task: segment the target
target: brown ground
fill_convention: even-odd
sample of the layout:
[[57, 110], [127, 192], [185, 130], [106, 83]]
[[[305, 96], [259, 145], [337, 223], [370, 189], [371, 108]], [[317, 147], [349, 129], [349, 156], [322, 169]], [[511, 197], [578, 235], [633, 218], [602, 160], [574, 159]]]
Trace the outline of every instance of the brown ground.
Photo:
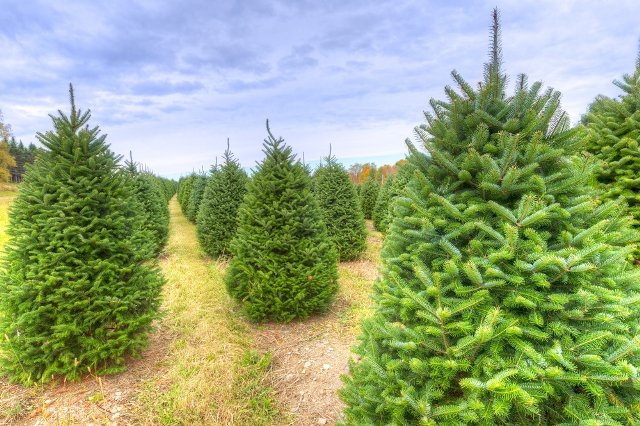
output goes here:
[[140, 391], [157, 376], [163, 373], [162, 361], [166, 358], [170, 342], [174, 339], [168, 331], [160, 329], [151, 336], [151, 344], [143, 353], [141, 359], [133, 359], [128, 362], [128, 370], [122, 373], [99, 377], [88, 374], [80, 381], [72, 383], [52, 383], [28, 388], [15, 384], [9, 384], [5, 378], [0, 378], [0, 406], [4, 415], [0, 420], [0, 425], [32, 426], [51, 425], [127, 425], [136, 424], [135, 412]]
[[[373, 282], [378, 275], [377, 266], [382, 236], [371, 229], [369, 220], [369, 247], [363, 260], [340, 264], [341, 291], [328, 313], [304, 321], [281, 324], [250, 325], [254, 335], [256, 347], [261, 353], [271, 351], [273, 357], [272, 370], [266, 380], [276, 388], [278, 400], [286, 413], [294, 419], [290, 424], [301, 425], [335, 424], [340, 418], [343, 406], [335, 391], [343, 386], [339, 376], [348, 372], [349, 347], [356, 343], [359, 318], [368, 314], [369, 294]], [[27, 388], [9, 383], [0, 376], [0, 425], [36, 426], [51, 425], [110, 425], [157, 424], [141, 406], [139, 395], [163, 394], [171, 385], [167, 366], [170, 362], [171, 352], [179, 337], [163, 325], [164, 321], [158, 324], [159, 330], [151, 336], [151, 343], [140, 359], [130, 360], [127, 372], [98, 378], [89, 374], [80, 381], [73, 383], [55, 383]]]
[[340, 400], [336, 391], [342, 387], [340, 375], [348, 373], [348, 360], [352, 355], [349, 348], [357, 342], [356, 338], [359, 332], [358, 319], [367, 310], [369, 289], [378, 275], [376, 264], [381, 243], [380, 234], [372, 230], [371, 222], [367, 222], [370, 233], [368, 253], [362, 261], [340, 263], [340, 280], [342, 288], [336, 301], [325, 315], [318, 315], [306, 320], [282, 325], [271, 323], [253, 327], [256, 335], [256, 341], [261, 352], [271, 351], [273, 358], [272, 378], [280, 400], [289, 414], [295, 416], [295, 425], [332, 425], [341, 419], [341, 413], [344, 405]]

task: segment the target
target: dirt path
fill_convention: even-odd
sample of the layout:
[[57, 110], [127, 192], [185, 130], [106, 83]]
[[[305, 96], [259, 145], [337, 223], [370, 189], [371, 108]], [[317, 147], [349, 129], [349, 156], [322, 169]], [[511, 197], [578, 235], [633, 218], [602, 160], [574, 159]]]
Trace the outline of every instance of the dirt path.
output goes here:
[[341, 290], [330, 311], [323, 315], [317, 315], [305, 321], [281, 325], [271, 323], [253, 327], [256, 338], [262, 351], [272, 351], [273, 358], [272, 380], [278, 392], [278, 397], [289, 414], [296, 416], [293, 425], [332, 425], [341, 419], [341, 413], [344, 406], [338, 396], [336, 391], [342, 387], [340, 375], [348, 373], [348, 360], [352, 355], [349, 348], [357, 342], [356, 338], [359, 333], [359, 319], [368, 313], [370, 287], [378, 275], [377, 266], [381, 244], [381, 235], [374, 231], [369, 222], [368, 250], [363, 259], [357, 262], [345, 262], [340, 265], [340, 278]]
[[140, 359], [129, 360], [127, 372], [98, 378], [88, 373], [80, 382], [70, 383], [59, 382], [29, 387], [9, 384], [5, 378], [0, 378], [0, 425], [38, 426], [49, 425], [253, 425], [302, 425], [335, 424], [343, 407], [336, 393], [342, 386], [340, 375], [347, 372], [347, 361], [351, 355], [349, 349], [357, 340], [359, 318], [368, 313], [370, 287], [378, 274], [377, 267], [382, 236], [370, 229], [368, 249], [363, 261], [340, 264], [341, 290], [329, 311], [302, 322], [257, 325], [249, 323], [237, 313], [237, 307], [227, 296], [222, 279], [226, 265], [203, 257], [196, 240], [194, 226], [187, 221], [174, 198], [171, 203], [171, 229], [170, 240], [160, 263], [167, 281], [163, 294], [163, 309], [166, 314], [158, 324], [149, 346]]
[[255, 345], [249, 324], [236, 314], [224, 288], [221, 277], [224, 265], [203, 258], [196, 240], [194, 226], [185, 219], [174, 198], [171, 203], [171, 229], [170, 240], [160, 263], [167, 281], [163, 293], [164, 318], [157, 323], [158, 330], [151, 336], [151, 344], [142, 354], [142, 358], [128, 361], [128, 372], [96, 378], [88, 373], [81, 381], [71, 383], [57, 382], [29, 387], [9, 384], [5, 378], [0, 378], [0, 425], [40, 426], [45, 425], [197, 425], [201, 424], [240, 425], [281, 424], [286, 420], [277, 409], [266, 375], [268, 367], [260, 356], [250, 351]]

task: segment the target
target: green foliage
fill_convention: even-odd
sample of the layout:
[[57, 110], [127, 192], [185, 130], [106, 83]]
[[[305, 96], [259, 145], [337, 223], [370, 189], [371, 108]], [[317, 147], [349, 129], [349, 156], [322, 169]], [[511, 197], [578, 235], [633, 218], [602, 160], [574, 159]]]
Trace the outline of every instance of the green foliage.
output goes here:
[[[602, 96], [598, 96], [590, 106], [590, 113], [582, 120], [588, 124], [589, 143], [586, 148], [604, 163], [597, 171], [596, 177], [603, 190], [601, 197], [603, 201], [615, 200], [622, 196], [626, 202], [635, 220], [635, 227], [640, 226], [640, 66], [640, 53], [639, 53], [634, 73], [624, 75], [622, 81], [614, 81], [615, 85], [622, 89], [624, 93], [619, 99], [613, 99]], [[640, 260], [640, 251], [636, 250], [634, 257]]]
[[21, 182], [25, 173], [25, 165], [34, 163], [38, 151], [38, 149], [32, 142], [27, 146], [24, 145], [22, 141], [16, 142], [15, 137], [12, 136], [8, 142], [10, 155], [14, 158], [16, 163], [15, 166], [9, 167], [12, 182]]
[[[410, 159], [416, 169], [402, 196], [395, 198], [394, 215], [382, 252], [382, 279], [374, 285], [375, 314], [362, 322], [363, 333], [355, 350], [361, 361], [350, 363], [351, 376], [344, 378], [346, 387], [339, 393], [347, 405], [345, 412], [350, 425], [624, 425], [640, 423], [640, 382], [637, 371], [640, 364], [640, 271], [625, 260], [638, 238], [620, 203], [597, 203], [588, 184], [595, 162], [578, 154], [584, 141], [560, 108], [560, 93], [536, 83], [529, 86], [525, 76], [518, 77], [514, 96], [504, 94], [507, 77], [502, 73], [496, 9], [490, 59], [482, 82], [475, 90], [454, 71], [459, 91], [446, 87], [447, 100], [430, 102], [434, 113], [425, 113], [428, 123], [415, 129], [430, 158], [413, 154]], [[420, 153], [407, 141], [412, 153]]]
[[143, 221], [142, 227], [150, 232], [153, 239], [153, 253], [159, 254], [167, 242], [169, 234], [169, 215], [168, 201], [165, 196], [164, 188], [161, 180], [149, 172], [138, 170], [138, 165], [131, 160], [125, 162], [131, 185], [134, 193], [138, 201], [142, 207], [141, 214]]
[[308, 317], [311, 312], [327, 309], [338, 289], [336, 255], [321, 217], [320, 209], [310, 189], [310, 178], [305, 168], [295, 157], [282, 139], [275, 139], [267, 127], [269, 136], [264, 145], [265, 158], [247, 185], [247, 193], [239, 210], [239, 225], [237, 233], [230, 246], [232, 257], [225, 277], [228, 293], [241, 303], [244, 311], [251, 319], [258, 321], [271, 319], [281, 322]]
[[46, 149], [27, 170], [21, 189], [10, 210], [9, 240], [0, 273], [0, 366], [15, 380], [29, 385], [36, 381], [49, 381], [54, 374], [76, 379], [90, 368], [101, 373], [123, 371], [125, 354], [137, 354], [147, 343], [146, 333], [158, 315], [159, 297], [163, 280], [153, 258], [150, 232], [142, 229], [141, 206], [136, 200], [125, 170], [118, 166], [119, 157], [112, 153], [98, 129], [85, 126], [91, 115], [76, 110], [71, 89], [71, 115], [52, 116], [54, 130], [36, 136]]
[[238, 225], [238, 210], [246, 192], [246, 185], [249, 179], [245, 171], [241, 168], [239, 163], [233, 156], [228, 147], [224, 154], [224, 163], [211, 176], [208, 180], [198, 214], [196, 231], [199, 242], [204, 251], [210, 256], [216, 257], [229, 253], [229, 245], [236, 233]]
[[[404, 190], [412, 176], [415, 169], [412, 162], [408, 162], [398, 166], [398, 169], [388, 190], [389, 191], [388, 195], [384, 195], [389, 199], [386, 203], [386, 212], [383, 211], [385, 201], [381, 193], [379, 196], [379, 200], [376, 204], [377, 214], [375, 208], [373, 217], [374, 223], [374, 227], [379, 231], [386, 234], [390, 224], [391, 219], [394, 214], [394, 201], [396, 197], [403, 194]], [[428, 157], [419, 153], [415, 153], [411, 155], [421, 155], [423, 158], [419, 161], [429, 161]], [[378, 218], [376, 222], [376, 217]]]
[[388, 225], [388, 216], [389, 208], [392, 197], [391, 190], [395, 175], [391, 175], [386, 178], [380, 189], [372, 215], [374, 228], [379, 231], [385, 233]]
[[198, 175], [193, 182], [192, 190], [189, 195], [189, 199], [187, 205], [187, 210], [186, 214], [188, 219], [193, 223], [195, 223], [198, 216], [198, 214], [203, 195], [206, 188], [208, 179], [205, 174]]
[[372, 219], [373, 211], [375, 207], [380, 189], [379, 184], [371, 177], [361, 185], [360, 193], [361, 206], [365, 219]]
[[197, 176], [194, 172], [185, 178], [181, 179], [178, 195], [178, 201], [182, 210], [183, 214], [187, 215], [189, 201], [190, 201], [192, 189]]
[[358, 259], [366, 248], [366, 226], [356, 191], [347, 171], [334, 157], [326, 157], [326, 164], [321, 164], [314, 173], [315, 186], [314, 193], [320, 207], [323, 220], [326, 225], [328, 234], [332, 241], [341, 261], [346, 261]]

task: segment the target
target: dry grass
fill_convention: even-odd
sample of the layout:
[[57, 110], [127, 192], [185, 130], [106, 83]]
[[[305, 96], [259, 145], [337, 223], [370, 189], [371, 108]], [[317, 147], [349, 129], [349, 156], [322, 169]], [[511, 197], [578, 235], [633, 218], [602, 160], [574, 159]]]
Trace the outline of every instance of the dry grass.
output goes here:
[[307, 320], [281, 324], [268, 323], [252, 327], [260, 348], [273, 353], [273, 368], [271, 375], [279, 399], [287, 412], [294, 416], [292, 425], [306, 425], [324, 424], [331, 426], [342, 419], [343, 404], [335, 392], [342, 387], [341, 375], [348, 372], [348, 360], [351, 356], [350, 347], [357, 343], [356, 337], [360, 332], [360, 319], [372, 313], [370, 306], [372, 302], [369, 296], [372, 290], [372, 285], [379, 276], [378, 267], [383, 235], [373, 230], [372, 223], [368, 220], [368, 233], [367, 250], [360, 261], [340, 263], [339, 268], [340, 290], [334, 302], [327, 313], [314, 315]]
[[367, 248], [362, 258], [358, 261], [341, 263], [339, 268], [341, 289], [338, 295], [338, 304], [344, 305], [342, 311], [336, 312], [349, 327], [354, 335], [358, 334], [360, 319], [371, 314], [371, 299], [372, 285], [379, 276], [380, 251], [382, 246], [383, 236], [380, 232], [374, 230], [372, 221], [367, 219], [367, 229], [368, 233]]
[[19, 184], [11, 183], [4, 183], [0, 184], [0, 197], [12, 197], [16, 195], [17, 195]]
[[13, 200], [13, 197], [4, 197], [0, 199], [0, 253], [8, 238], [6, 234], [6, 230], [8, 225], [8, 209], [10, 205]]
[[170, 349], [166, 362], [166, 373], [155, 380], [142, 394], [140, 400], [139, 423], [176, 425], [197, 424], [245, 425], [277, 424], [285, 419], [280, 418], [267, 378], [270, 365], [270, 355], [253, 352], [253, 337], [247, 322], [236, 313], [224, 287], [222, 276], [225, 265], [204, 258], [197, 243], [194, 227], [179, 211], [179, 207], [175, 199], [171, 202], [172, 218], [172, 230], [166, 254], [161, 264], [167, 282], [164, 292], [164, 306], [168, 309], [162, 325], [174, 331], [177, 337]]

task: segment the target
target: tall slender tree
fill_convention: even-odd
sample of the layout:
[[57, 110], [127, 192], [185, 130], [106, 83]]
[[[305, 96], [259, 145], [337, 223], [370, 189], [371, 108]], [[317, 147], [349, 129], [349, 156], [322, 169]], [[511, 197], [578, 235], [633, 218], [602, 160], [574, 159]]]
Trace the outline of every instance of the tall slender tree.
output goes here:
[[640, 325], [640, 271], [625, 260], [638, 238], [622, 205], [613, 202], [597, 205], [588, 184], [595, 162], [580, 155], [584, 141], [560, 107], [560, 93], [536, 83], [529, 86], [523, 74], [516, 80], [514, 96], [505, 95], [507, 76], [502, 72], [498, 14], [495, 9], [488, 63], [481, 83], [474, 89], [456, 72], [451, 73], [460, 91], [446, 88], [447, 101], [430, 101], [434, 113], [426, 113], [427, 124], [415, 129], [420, 142], [431, 158], [427, 163], [412, 155], [416, 170], [403, 196], [396, 198], [394, 215], [382, 253], [382, 280], [375, 284], [375, 310], [372, 317], [363, 321], [363, 334], [356, 350], [362, 362], [353, 362], [341, 396], [347, 404], [346, 415], [350, 424], [495, 425], [616, 425], [640, 423]]
[[134, 162], [130, 152], [130, 160], [125, 162], [130, 181], [133, 188], [134, 194], [142, 207], [141, 216], [143, 216], [143, 228], [149, 230], [153, 238], [153, 252], [158, 255], [166, 244], [169, 234], [169, 223], [170, 215], [167, 201], [156, 176], [147, 171], [141, 171], [138, 164]]
[[330, 154], [314, 173], [315, 184], [314, 193], [320, 207], [323, 219], [327, 227], [328, 234], [332, 241], [341, 261], [346, 261], [358, 259], [366, 248], [366, 228], [364, 218], [354, 184], [351, 181], [349, 174], [342, 165]]
[[380, 189], [378, 182], [374, 180], [372, 173], [369, 177], [361, 186], [360, 193], [361, 206], [365, 219], [372, 219], [374, 209], [376, 204]]
[[236, 233], [238, 225], [238, 210], [244, 198], [247, 183], [249, 179], [245, 171], [241, 168], [240, 164], [233, 156], [228, 145], [223, 157], [224, 161], [220, 168], [214, 167], [207, 183], [198, 214], [196, 230], [198, 239], [203, 250], [209, 255], [214, 257], [229, 254], [229, 246]]
[[207, 185], [208, 177], [205, 173], [203, 173], [196, 176], [190, 193], [189, 198], [187, 205], [187, 216], [189, 220], [193, 223], [195, 223], [197, 218], [201, 202]]
[[338, 289], [337, 274], [337, 257], [327, 233], [318, 204], [310, 190], [311, 185], [310, 178], [303, 164], [296, 160], [290, 147], [285, 145], [283, 140], [274, 138], [267, 123], [268, 138], [263, 145], [265, 158], [258, 166], [247, 187], [247, 193], [239, 210], [239, 225], [236, 237], [232, 240], [230, 250], [233, 256], [226, 273], [225, 280], [229, 294], [241, 303], [246, 314], [256, 322], [271, 319], [281, 322], [288, 322], [295, 318], [306, 318], [313, 312], [327, 309]]
[[89, 369], [104, 373], [124, 370], [125, 354], [137, 354], [147, 343], [146, 333], [158, 316], [159, 298], [163, 279], [153, 259], [150, 233], [142, 227], [141, 207], [135, 198], [125, 170], [118, 165], [120, 157], [111, 152], [97, 126], [88, 128], [90, 113], [76, 110], [70, 86], [71, 113], [52, 117], [54, 130], [36, 136], [46, 149], [34, 164], [29, 166], [21, 189], [10, 210], [9, 240], [0, 270], [0, 336], [0, 366], [16, 380], [28, 384], [60, 375], [74, 380]]

